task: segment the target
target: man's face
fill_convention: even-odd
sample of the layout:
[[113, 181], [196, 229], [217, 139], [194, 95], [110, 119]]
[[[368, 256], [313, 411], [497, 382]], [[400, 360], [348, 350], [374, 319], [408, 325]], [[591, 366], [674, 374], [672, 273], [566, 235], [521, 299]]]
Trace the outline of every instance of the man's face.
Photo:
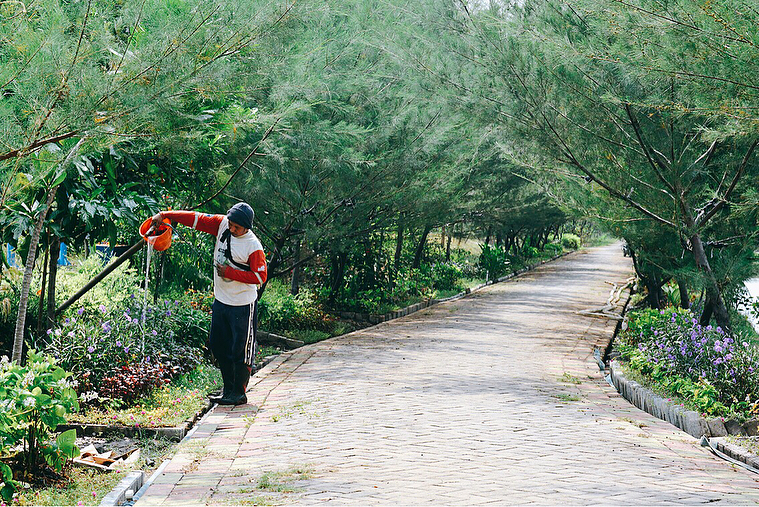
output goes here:
[[235, 237], [239, 237], [243, 235], [247, 232], [247, 228], [245, 228], [235, 222], [229, 221], [229, 229], [231, 234]]

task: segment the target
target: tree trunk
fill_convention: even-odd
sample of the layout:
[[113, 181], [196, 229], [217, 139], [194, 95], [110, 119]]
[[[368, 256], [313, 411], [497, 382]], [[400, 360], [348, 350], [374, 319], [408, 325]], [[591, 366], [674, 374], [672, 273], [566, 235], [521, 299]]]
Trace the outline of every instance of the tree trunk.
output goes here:
[[334, 303], [339, 292], [343, 284], [345, 273], [345, 268], [347, 260], [347, 254], [342, 252], [334, 253], [331, 259], [330, 288], [330, 294], [329, 299], [330, 303]]
[[416, 248], [415, 254], [412, 266], [412, 268], [416, 269], [420, 267], [422, 257], [427, 240], [428, 235], [432, 228], [433, 227], [429, 225], [425, 225], [421, 236]]
[[[45, 219], [57, 192], [58, 185], [54, 185], [48, 190], [45, 201], [32, 233], [29, 250], [26, 261], [19, 303], [18, 314], [14, 333], [14, 337], [12, 353], [12, 361], [20, 364], [22, 357], [24, 341], [24, 334], [28, 307], [29, 293], [40, 235]], [[86, 138], [84, 136], [69, 152], [60, 167], [64, 170]]]
[[47, 294], [46, 321], [48, 327], [52, 327], [55, 322], [56, 298], [56, 286], [58, 265], [57, 261], [60, 254], [60, 239], [56, 236], [54, 234], [50, 242], [49, 252], [50, 252], [48, 269], [49, 275]]
[[679, 290], [680, 300], [680, 307], [686, 309], [690, 309], [690, 302], [689, 298], [687, 282], [683, 279], [678, 279], [677, 282]]
[[661, 309], [664, 296], [662, 288], [664, 284], [659, 279], [652, 277], [644, 277], [642, 280], [647, 289], [648, 293], [647, 300], [650, 308], [657, 309]]
[[492, 226], [489, 226], [487, 230], [485, 242], [486, 245], [489, 245], [492, 233]]
[[37, 335], [41, 336], [44, 330], [45, 314], [46, 289], [48, 268], [48, 262], [50, 251], [49, 244], [50, 246], [49, 237], [49, 228], [48, 230], [48, 249], [46, 249], [43, 264], [43, 269], [37, 315]]
[[295, 266], [292, 273], [291, 284], [290, 291], [292, 295], [297, 295], [299, 291], [300, 279], [300, 265], [296, 264], [300, 261], [301, 255], [301, 241], [299, 238], [296, 243], [295, 252]]
[[398, 225], [396, 241], [396, 247], [394, 257], [394, 269], [396, 273], [399, 270], [403, 244], [404, 238], [404, 231], [405, 221], [403, 215], [401, 215], [398, 221]]
[[447, 263], [449, 260], [450, 262], [451, 246], [452, 236], [453, 230], [451, 230], [447, 238], [445, 259]]
[[711, 300], [707, 297], [705, 301], [704, 306], [701, 317], [700, 316], [699, 323], [703, 326], [707, 326], [709, 323], [713, 314], [713, 310], [714, 306]]
[[730, 317], [716, 279], [708, 261], [702, 241], [699, 233], [695, 232], [690, 238], [694, 259], [697, 266], [703, 273], [706, 283], [706, 287], [707, 301], [711, 302], [713, 311], [713, 315], [719, 326], [729, 332], [731, 329]]
[[29, 250], [26, 260], [24, 274], [20, 296], [18, 314], [15, 328], [12, 355], [12, 361], [19, 364], [21, 363], [24, 341], [24, 336], [28, 305], [30, 287], [36, 258], [37, 248], [41, 231], [43, 225], [49, 209], [54, 199], [58, 187], [56, 186], [48, 190], [45, 203], [42, 209], [32, 232]]

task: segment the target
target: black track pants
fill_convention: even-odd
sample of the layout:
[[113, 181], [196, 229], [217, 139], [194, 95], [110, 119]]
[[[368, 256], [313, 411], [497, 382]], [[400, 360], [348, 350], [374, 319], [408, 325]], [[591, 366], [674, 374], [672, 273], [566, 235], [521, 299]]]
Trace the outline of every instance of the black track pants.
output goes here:
[[215, 300], [212, 306], [212, 318], [209, 341], [211, 351], [218, 362], [229, 365], [244, 363], [250, 367], [254, 364], [256, 348], [257, 304], [253, 303], [249, 305], [237, 306], [230, 306]]

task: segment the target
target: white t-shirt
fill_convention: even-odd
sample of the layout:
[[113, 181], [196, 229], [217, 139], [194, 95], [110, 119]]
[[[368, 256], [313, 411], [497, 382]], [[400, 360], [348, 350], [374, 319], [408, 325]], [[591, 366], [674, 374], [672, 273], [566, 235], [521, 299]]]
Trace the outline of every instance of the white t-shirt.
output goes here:
[[[233, 306], [240, 306], [249, 305], [257, 300], [257, 285], [245, 283], [220, 277], [214, 268], [214, 295], [215, 299], [225, 304]], [[258, 250], [262, 250], [262, 244], [252, 231], [248, 230], [244, 235], [237, 237], [230, 234], [231, 257], [236, 262], [248, 266], [250, 254]], [[229, 220], [224, 216], [219, 228], [214, 249], [214, 264], [231, 265], [234, 269], [239, 269], [233, 264], [229, 263], [225, 253], [227, 248], [227, 242], [220, 239], [225, 231], [229, 229]]]

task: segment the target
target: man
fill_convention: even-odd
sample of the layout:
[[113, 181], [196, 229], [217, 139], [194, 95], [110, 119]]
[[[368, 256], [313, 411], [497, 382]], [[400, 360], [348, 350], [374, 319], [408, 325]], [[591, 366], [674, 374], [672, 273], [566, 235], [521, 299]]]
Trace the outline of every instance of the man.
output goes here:
[[210, 399], [222, 405], [239, 405], [247, 403], [246, 391], [254, 362], [256, 346], [256, 316], [257, 286], [265, 283], [267, 276], [265, 256], [260, 242], [251, 230], [254, 212], [247, 203], [237, 203], [224, 215], [212, 215], [189, 211], [162, 211], [152, 218], [156, 224], [166, 218], [217, 237], [214, 249], [214, 302], [212, 308], [212, 319], [209, 341], [211, 350], [219, 365], [223, 381], [223, 390], [221, 396]]

